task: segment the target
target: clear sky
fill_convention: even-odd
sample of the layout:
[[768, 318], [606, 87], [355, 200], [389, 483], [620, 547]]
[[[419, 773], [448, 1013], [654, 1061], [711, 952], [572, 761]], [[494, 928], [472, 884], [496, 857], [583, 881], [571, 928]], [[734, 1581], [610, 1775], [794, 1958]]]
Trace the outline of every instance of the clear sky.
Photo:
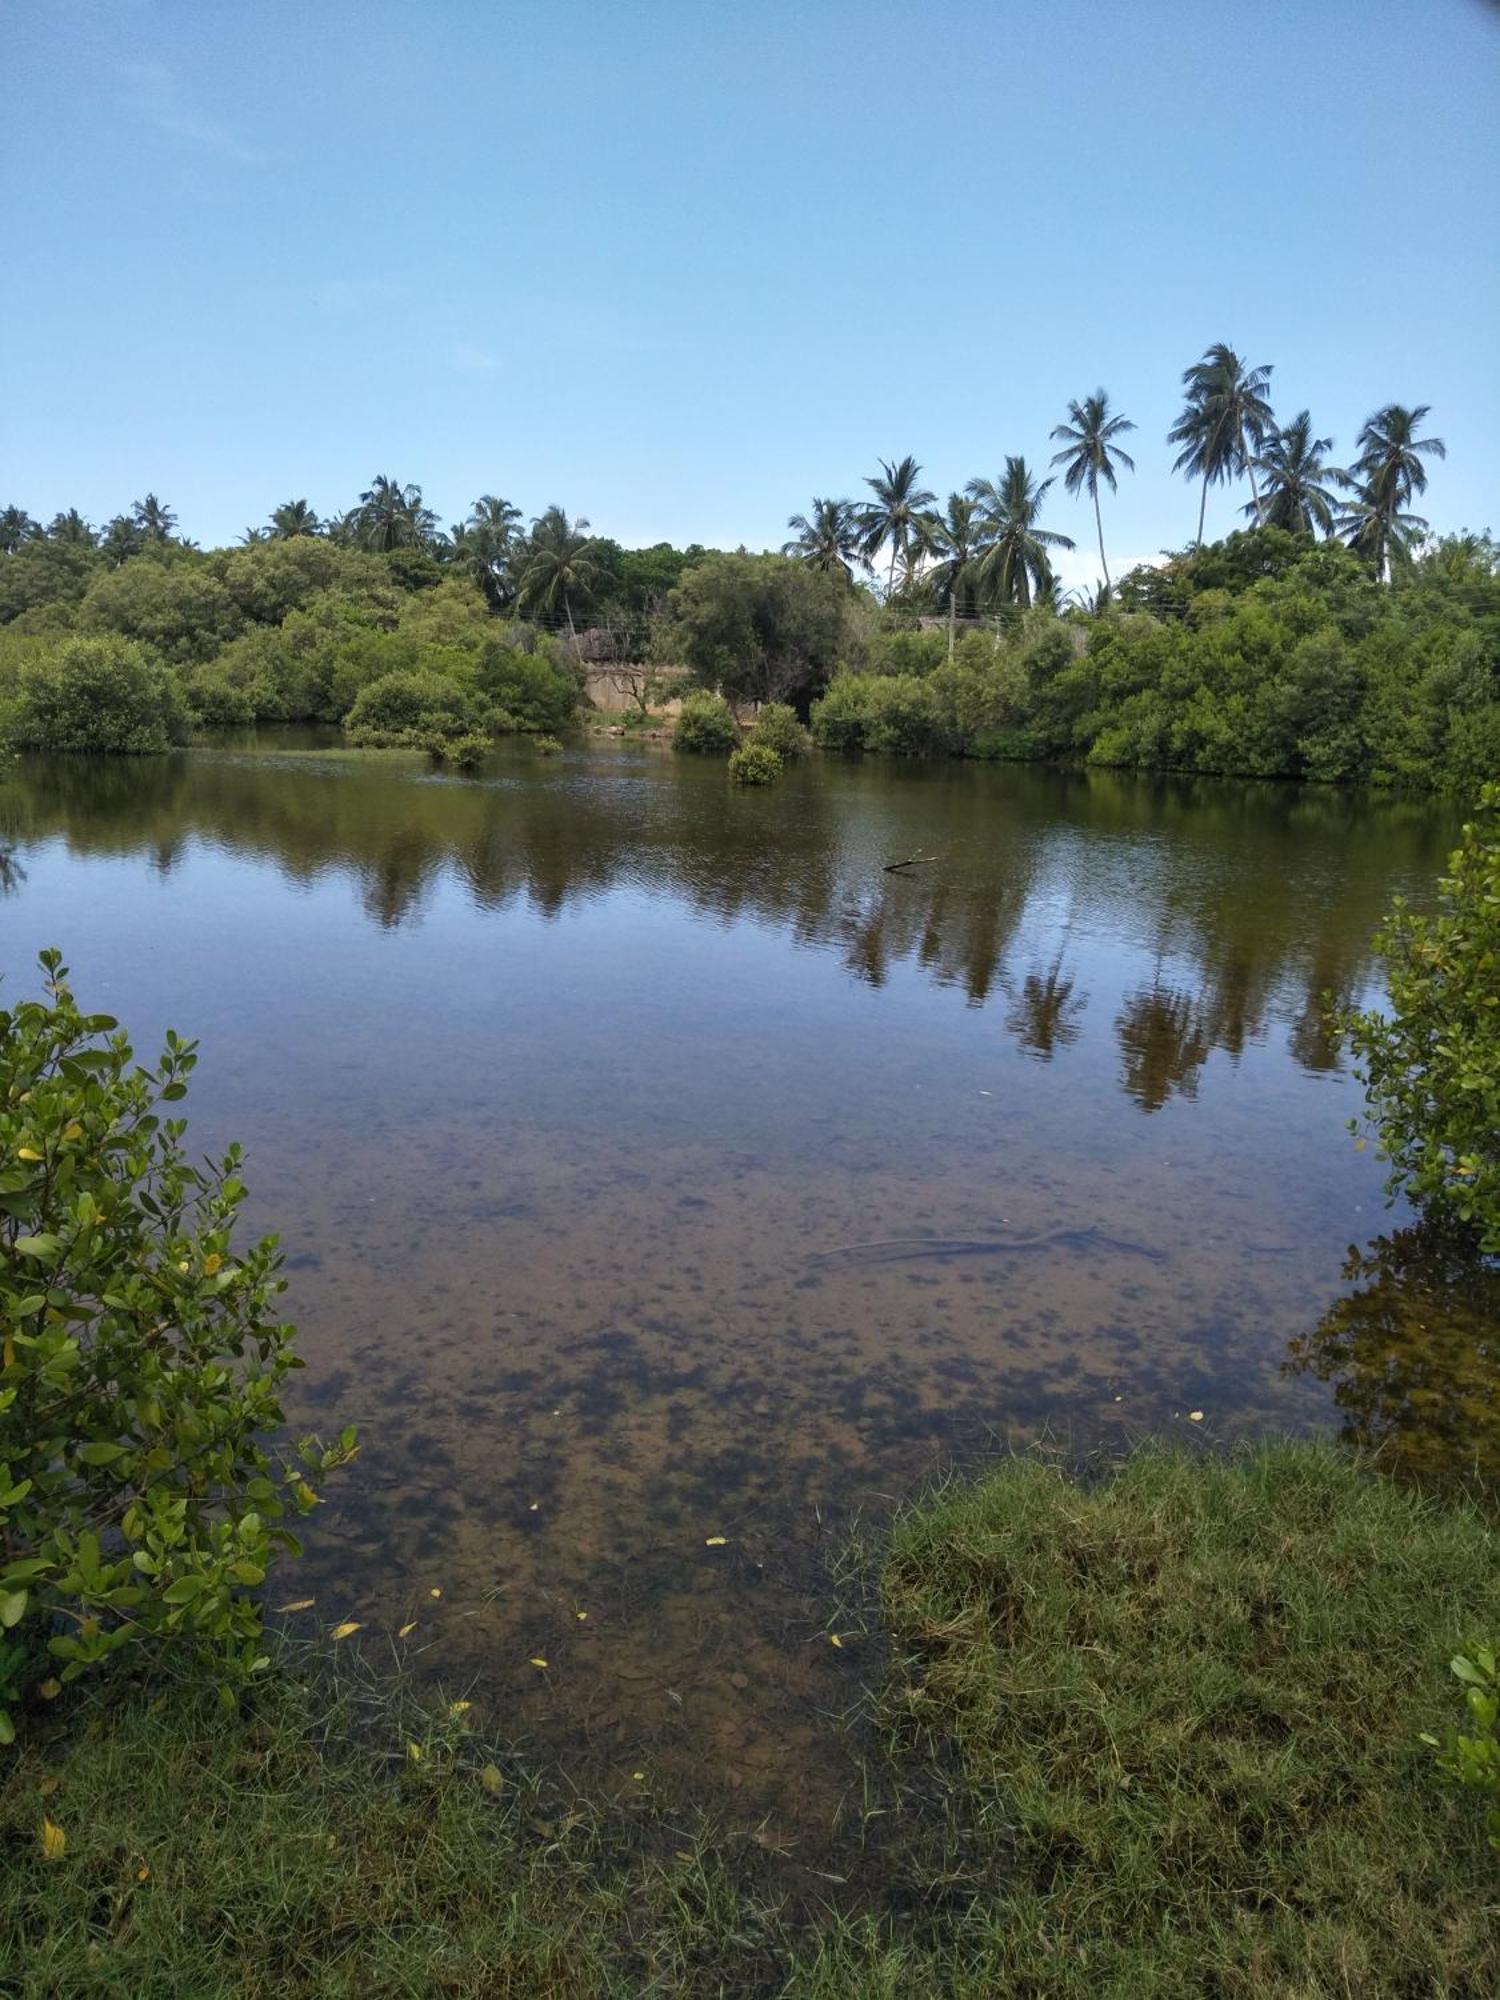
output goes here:
[[[554, 499], [621, 541], [776, 545], [813, 495], [858, 494], [877, 457], [915, 453], [940, 495], [1018, 452], [1045, 461], [1068, 399], [1103, 385], [1140, 428], [1106, 535], [1120, 563], [1190, 538], [1197, 506], [1164, 445], [1184, 367], [1215, 339], [1273, 367], [1273, 401], [1285, 417], [1305, 406], [1346, 455], [1361, 420], [1382, 401], [1427, 402], [1449, 449], [1423, 509], [1439, 528], [1500, 526], [1500, 12], [1482, 0], [1049, 0], [951, 0], [941, 8], [872, 0], [299, 0], [5, 0], [0, 7], [0, 168], [4, 175], [0, 502], [105, 517], [151, 487], [201, 542], [228, 541], [289, 496], [338, 509], [378, 470], [420, 485], [447, 522], [488, 490], [536, 512]], [[1081, 542], [1071, 578], [1090, 576], [1091, 517], [1057, 487], [1045, 518]], [[1230, 497], [1210, 499], [1210, 533], [1232, 525]]]

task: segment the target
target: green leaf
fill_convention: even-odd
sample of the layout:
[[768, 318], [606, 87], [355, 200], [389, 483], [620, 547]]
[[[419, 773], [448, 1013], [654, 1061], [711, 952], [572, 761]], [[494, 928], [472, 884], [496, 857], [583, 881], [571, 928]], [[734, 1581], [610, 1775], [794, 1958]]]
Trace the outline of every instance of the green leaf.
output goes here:
[[17, 1625], [25, 1613], [30, 1594], [24, 1589], [0, 1592], [0, 1627], [10, 1629]]

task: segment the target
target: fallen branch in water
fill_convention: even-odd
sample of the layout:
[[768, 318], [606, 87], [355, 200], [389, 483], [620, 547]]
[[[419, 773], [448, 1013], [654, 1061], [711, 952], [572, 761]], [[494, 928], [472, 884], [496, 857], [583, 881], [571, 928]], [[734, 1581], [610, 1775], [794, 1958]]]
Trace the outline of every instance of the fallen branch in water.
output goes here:
[[919, 864], [935, 862], [938, 857], [918, 854], [892, 862], [884, 865], [883, 872], [896, 872]]

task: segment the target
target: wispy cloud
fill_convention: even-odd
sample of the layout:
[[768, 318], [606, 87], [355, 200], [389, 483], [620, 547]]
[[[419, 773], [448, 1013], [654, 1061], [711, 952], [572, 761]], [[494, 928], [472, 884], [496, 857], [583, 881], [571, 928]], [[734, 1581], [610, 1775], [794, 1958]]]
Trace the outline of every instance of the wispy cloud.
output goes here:
[[448, 359], [451, 366], [460, 371], [471, 373], [484, 373], [496, 371], [502, 366], [502, 359], [493, 349], [473, 343], [457, 343], [448, 350]]
[[231, 129], [203, 115], [184, 98], [170, 68], [156, 61], [130, 60], [117, 63], [127, 104], [158, 131], [242, 165], [263, 165], [266, 155], [239, 138]]

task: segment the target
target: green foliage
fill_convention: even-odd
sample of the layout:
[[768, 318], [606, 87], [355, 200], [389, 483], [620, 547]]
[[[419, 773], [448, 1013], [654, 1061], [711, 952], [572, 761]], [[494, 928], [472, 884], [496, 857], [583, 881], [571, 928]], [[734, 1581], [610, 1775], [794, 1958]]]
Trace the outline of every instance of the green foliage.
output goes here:
[[450, 677], [417, 668], [390, 672], [366, 685], [355, 699], [347, 717], [346, 728], [350, 743], [370, 747], [424, 747], [433, 738], [467, 734], [475, 719], [474, 699]]
[[430, 740], [428, 747], [429, 754], [435, 763], [450, 765], [459, 770], [469, 772], [479, 769], [494, 753], [494, 741], [489, 735], [477, 732], [471, 732], [456, 736], [438, 736]]
[[859, 750], [907, 755], [934, 755], [954, 745], [932, 680], [912, 675], [884, 674], [842, 674], [835, 679], [824, 698], [813, 706], [812, 727], [815, 740], [826, 749], [848, 751]]
[[808, 734], [791, 707], [784, 704], [767, 703], [758, 712], [747, 739], [748, 745], [769, 747], [784, 761], [805, 755], [809, 746]]
[[20, 748], [50, 751], [138, 753], [162, 752], [182, 736], [185, 717], [176, 682], [139, 647], [117, 637], [73, 638], [22, 665], [10, 725], [11, 740]]
[[[1451, 1730], [1438, 1758], [1440, 1771], [1461, 1786], [1479, 1793], [1487, 1805], [1486, 1824], [1490, 1846], [1500, 1851], [1500, 1663], [1493, 1647], [1477, 1646], [1452, 1658], [1449, 1670], [1462, 1683], [1472, 1734]], [[1423, 1741], [1439, 1749], [1437, 1739], [1424, 1732]]]
[[694, 690], [685, 696], [673, 732], [672, 742], [674, 750], [707, 755], [718, 755], [733, 750], [739, 742], [739, 728], [732, 708], [722, 696], [703, 690]]
[[1380, 1479], [1334, 1447], [1276, 1443], [1224, 1460], [1159, 1449], [1136, 1453], [1102, 1481], [1079, 1484], [1039, 1457], [1005, 1461], [978, 1480], [942, 1489], [897, 1521], [881, 1588], [897, 1659], [881, 1707], [891, 1740], [943, 1768], [969, 1833], [962, 1846], [966, 1879], [979, 1887], [989, 1982], [971, 1991], [1055, 1996], [1491, 1992], [1500, 1980], [1492, 1863], [1455, 1796], [1429, 1782], [1417, 1745], [1436, 1676], [1460, 1635], [1500, 1616], [1500, 1546], [1486, 1518], [1466, 1505], [1439, 1506]]
[[899, 676], [927, 676], [947, 659], [948, 643], [946, 630], [905, 626], [877, 631], [865, 643], [862, 667], [866, 673]]
[[788, 557], [773, 555], [712, 554], [687, 571], [670, 596], [668, 622], [657, 642], [662, 659], [687, 666], [703, 686], [716, 689], [735, 702], [790, 702], [801, 708], [823, 689], [837, 663], [848, 634], [850, 591], [844, 579]]
[[137, 641], [168, 664], [181, 665], [210, 659], [246, 625], [246, 616], [206, 559], [175, 551], [144, 557], [98, 576], [79, 605], [78, 624], [80, 631], [118, 634]]
[[511, 726], [524, 731], [553, 734], [568, 727], [575, 718], [582, 687], [582, 675], [551, 637], [525, 628], [513, 628], [510, 632], [485, 640], [476, 667], [476, 686], [485, 699], [512, 719]]
[[783, 760], [779, 752], [768, 743], [750, 740], [730, 753], [727, 771], [732, 781], [743, 786], [760, 786], [772, 784], [783, 774]]
[[14, 1735], [14, 1710], [56, 1672], [64, 1684], [112, 1657], [167, 1640], [208, 1661], [226, 1689], [264, 1666], [256, 1591], [276, 1553], [297, 1547], [282, 1518], [317, 1502], [309, 1482], [352, 1454], [352, 1433], [333, 1451], [307, 1441], [276, 1467], [259, 1439], [281, 1423], [280, 1384], [294, 1363], [290, 1330], [272, 1316], [279, 1284], [274, 1238], [238, 1252], [231, 1238], [243, 1195], [237, 1148], [198, 1168], [188, 1163], [184, 1122], [162, 1111], [184, 1098], [196, 1048], [171, 1032], [156, 1070], [133, 1067], [128, 1041], [110, 1017], [81, 1014], [56, 951], [42, 954], [46, 998], [0, 1011], [0, 1290], [0, 1623], [8, 1634], [0, 1658], [0, 1741]]
[[21, 543], [14, 553], [0, 555], [0, 626], [43, 607], [76, 605], [84, 596], [94, 576], [103, 568], [103, 557], [89, 544], [60, 542], [37, 537]]
[[1471, 1226], [1487, 1254], [1500, 1255], [1500, 785], [1488, 785], [1440, 884], [1438, 909], [1431, 917], [1414, 913], [1399, 898], [1376, 942], [1385, 964], [1390, 1013], [1352, 1011], [1341, 1016], [1367, 1093], [1367, 1115], [1390, 1166], [1389, 1188]]

